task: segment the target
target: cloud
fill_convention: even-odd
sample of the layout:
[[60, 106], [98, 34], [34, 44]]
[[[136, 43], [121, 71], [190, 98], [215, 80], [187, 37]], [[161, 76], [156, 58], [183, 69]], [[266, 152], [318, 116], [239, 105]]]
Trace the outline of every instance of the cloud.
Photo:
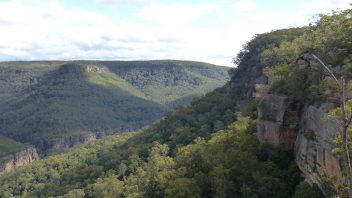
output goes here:
[[76, 58], [81, 59], [99, 58], [101, 59], [119, 57], [116, 51], [127, 56], [130, 50], [126, 47], [132, 43], [124, 44], [123, 40], [127, 37], [128, 33], [120, 29], [124, 29], [124, 25], [105, 16], [89, 12], [73, 11], [64, 9], [58, 1], [50, 1], [49, 3], [43, 4], [33, 4], [27, 5], [16, 2], [0, 3], [0, 9], [5, 11], [0, 13], [0, 19], [11, 19], [6, 23], [0, 25], [2, 35], [0, 38], [0, 60], [25, 59], [25, 60], [44, 59], [72, 59]]
[[196, 21], [209, 13], [209, 11], [213, 9], [211, 4], [173, 4], [169, 5], [153, 5], [144, 7], [139, 14], [139, 16], [145, 19], [158, 24], [165, 25], [188, 25]]
[[[35, 1], [16, 1], [0, 1], [0, 60], [4, 61], [11, 60], [50, 60], [59, 59], [70, 60], [75, 59], [128, 60], [163, 59], [182, 59], [195, 60], [230, 66], [232, 59], [241, 48], [243, 44], [252, 38], [255, 34], [262, 33], [275, 29], [306, 25], [313, 14], [324, 13], [338, 7], [347, 9], [348, 1], [344, 0], [337, 1], [333, 0], [320, 1], [314, 0], [300, 4], [295, 10], [284, 10], [277, 12], [266, 12], [258, 7], [254, 1], [238, 1], [234, 4], [230, 1], [220, 0], [197, 3], [170, 3], [158, 4], [145, 0], [130, 1], [124, 0], [99, 0], [100, 3], [112, 3], [121, 5], [129, 2], [137, 5], [133, 13], [128, 13], [134, 16], [136, 20], [121, 19], [118, 14], [113, 17], [104, 13], [88, 11], [81, 9], [68, 9], [59, 0]], [[116, 14], [121, 9], [116, 5]], [[239, 9], [235, 13], [233, 9]]]
[[347, 9], [352, 7], [349, 4], [352, 2], [349, 0], [323, 0], [325, 1], [317, 0], [312, 0], [310, 1], [305, 3], [303, 9], [307, 10], [305, 11], [312, 10], [313, 10], [319, 13], [325, 13], [329, 12], [333, 9]]
[[[193, 37], [194, 33], [191, 28], [187, 27], [180, 30], [175, 26], [176, 21], [171, 20], [172, 24], [169, 25], [161, 21], [158, 25], [152, 25], [138, 24], [109, 18], [104, 15], [89, 12], [68, 10], [63, 8], [59, 1], [50, 1], [49, 3], [41, 4], [33, 4], [27, 5], [16, 2], [0, 3], [1, 10], [11, 10], [11, 12], [4, 13], [0, 13], [0, 19], [10, 19], [12, 20], [0, 25], [0, 29], [3, 30], [0, 39], [0, 60], [15, 60], [20, 59], [24, 60], [49, 59], [122, 59], [126, 60], [143, 59], [191, 59], [192, 53], [188, 54], [186, 49], [189, 41], [188, 36]], [[168, 20], [177, 15], [176, 9], [186, 9], [186, 15], [179, 25], [184, 25], [195, 20], [203, 15], [204, 6], [197, 7], [178, 4], [177, 6], [168, 8], [165, 7], [148, 7], [140, 12], [147, 15], [150, 10], [162, 9], [165, 8]], [[149, 15], [151, 20], [155, 20], [154, 16]], [[190, 10], [195, 9], [193, 13]]]
[[151, 2], [151, 0], [98, 0], [98, 3], [100, 3], [104, 5], [140, 5], [147, 4]]
[[232, 7], [235, 11], [245, 12], [249, 12], [256, 11], [257, 9], [257, 5], [255, 1], [251, 0], [239, 0], [239, 1], [235, 3]]

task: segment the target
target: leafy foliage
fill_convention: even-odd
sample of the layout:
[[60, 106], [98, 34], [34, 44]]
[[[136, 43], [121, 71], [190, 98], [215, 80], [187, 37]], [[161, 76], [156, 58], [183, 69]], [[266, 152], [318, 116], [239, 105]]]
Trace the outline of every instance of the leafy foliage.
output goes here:
[[298, 60], [304, 53], [314, 53], [323, 60], [326, 64], [331, 65], [335, 73], [346, 76], [346, 78], [350, 78], [351, 56], [352, 42], [351, 38], [352, 30], [351, 9], [343, 11], [334, 11], [332, 14], [326, 15], [321, 14], [316, 22], [308, 28], [304, 28], [304, 33], [290, 41], [281, 42], [278, 46], [273, 46], [264, 50], [261, 57], [261, 62], [270, 67], [266, 69], [266, 74], [271, 77], [272, 83], [272, 91], [293, 96], [304, 102], [321, 101], [327, 100], [325, 94], [329, 87], [326, 87], [326, 80], [322, 66], [316, 61], [308, 60]]
[[315, 185], [312, 186], [306, 182], [301, 182], [297, 187], [296, 191], [293, 197], [294, 198], [321, 198], [325, 197], [323, 195], [317, 186]]
[[[0, 196], [5, 197], [19, 196], [28, 197], [70, 196], [87, 197], [109, 197], [113, 196], [120, 197], [246, 197], [250, 196], [279, 197], [286, 197], [292, 193], [296, 183], [300, 179], [296, 168], [291, 161], [283, 165], [286, 155], [277, 155], [276, 151], [265, 147], [260, 147], [256, 140], [253, 126], [255, 122], [248, 117], [244, 117], [238, 114], [238, 120], [226, 129], [213, 134], [209, 140], [198, 138], [193, 143], [176, 149], [174, 157], [170, 156], [170, 151], [168, 145], [157, 142], [148, 145], [147, 157], [137, 151], [142, 148], [138, 144], [129, 145], [130, 141], [134, 142], [142, 134], [128, 134], [105, 138], [94, 143], [79, 146], [62, 153], [51, 156], [33, 163], [7, 175], [0, 179]], [[258, 152], [267, 152], [267, 157], [259, 157]], [[106, 155], [110, 156], [114, 153], [114, 158], [106, 159]], [[291, 183], [286, 181], [297, 181]]]

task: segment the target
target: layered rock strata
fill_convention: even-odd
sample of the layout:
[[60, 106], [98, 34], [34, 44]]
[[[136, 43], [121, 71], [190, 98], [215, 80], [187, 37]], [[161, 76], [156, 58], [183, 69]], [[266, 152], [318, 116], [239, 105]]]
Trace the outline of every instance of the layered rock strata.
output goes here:
[[331, 104], [322, 104], [318, 106], [311, 105], [301, 108], [299, 104], [286, 96], [271, 94], [264, 94], [258, 106], [257, 135], [259, 141], [263, 143], [267, 143], [283, 150], [294, 150], [295, 160], [298, 166], [307, 180], [314, 182], [319, 182], [319, 176], [318, 172], [330, 177], [342, 178], [341, 167], [338, 159], [333, 154], [333, 142], [338, 134], [339, 125], [337, 121], [333, 119], [328, 119], [328, 111], [335, 107]]
[[25, 165], [30, 163], [34, 161], [39, 159], [39, 158], [38, 154], [35, 148], [26, 148], [26, 149], [0, 158], [0, 176], [1, 176], [9, 172], [15, 168], [19, 166]]

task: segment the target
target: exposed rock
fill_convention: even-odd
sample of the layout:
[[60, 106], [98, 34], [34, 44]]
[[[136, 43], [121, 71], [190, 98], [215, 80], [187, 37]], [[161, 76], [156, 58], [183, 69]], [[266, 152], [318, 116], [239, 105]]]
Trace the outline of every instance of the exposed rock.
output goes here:
[[252, 97], [257, 98], [262, 98], [269, 90], [270, 86], [268, 84], [268, 77], [266, 76], [262, 76], [258, 78], [255, 81], [251, 93], [252, 91]]
[[322, 170], [328, 177], [336, 176], [341, 179], [341, 168], [338, 159], [335, 158], [332, 153], [332, 142], [335, 138], [338, 133], [338, 122], [335, 120], [326, 120], [327, 112], [330, 109], [334, 106], [330, 104], [325, 104], [320, 107], [311, 106], [305, 107], [301, 120], [301, 124], [298, 136], [295, 145], [295, 159], [297, 164], [307, 179], [314, 181], [320, 180], [316, 178], [316, 174], [317, 170]]
[[116, 128], [110, 130], [102, 131], [94, 133], [89, 133], [81, 135], [64, 137], [64, 138], [49, 141], [45, 140], [41, 141], [36, 144], [37, 148], [38, 148], [45, 153], [44, 154], [51, 151], [58, 150], [66, 148], [69, 148], [77, 145], [82, 144], [102, 138], [109, 135], [113, 135], [131, 131], [134, 131], [138, 129], [136, 128]]
[[326, 103], [319, 106], [310, 105], [302, 109], [300, 104], [286, 96], [271, 94], [266, 94], [262, 96], [258, 107], [257, 136], [259, 141], [263, 143], [268, 143], [276, 147], [286, 150], [294, 149], [296, 163], [308, 181], [314, 182], [320, 185], [320, 180], [318, 172], [322, 172], [329, 177], [336, 177], [338, 182], [342, 182], [342, 174], [339, 160], [333, 154], [333, 142], [335, 138], [339, 133], [339, 124], [337, 120], [333, 119], [327, 119], [327, 114], [329, 110], [336, 107], [331, 103]]
[[252, 97], [256, 98], [260, 98], [263, 97], [264, 94], [268, 92], [269, 88], [269, 85], [263, 84], [255, 84], [254, 87], [252, 94]]
[[260, 78], [255, 79], [254, 83], [255, 81], [255, 84], [263, 84], [267, 85], [269, 81], [269, 78], [267, 76], [263, 75], [259, 77]]
[[7, 173], [13, 169], [19, 166], [28, 164], [34, 161], [39, 159], [39, 157], [35, 148], [28, 148], [26, 149], [7, 156], [0, 158], [0, 176], [1, 176]]
[[91, 141], [96, 140], [96, 135], [92, 133], [93, 134], [86, 134], [78, 136], [72, 136], [66, 137], [62, 139], [56, 140], [57, 141], [53, 142], [49, 149], [56, 150], [64, 148], [69, 148], [79, 144], [82, 144]]
[[67, 63], [62, 65], [61, 65], [59, 69], [58, 70], [59, 73], [64, 74], [70, 74], [81, 75], [85, 73], [96, 72], [96, 73], [100, 73], [107, 72], [108, 70], [108, 68], [104, 66], [92, 65], [85, 65], [74, 63]]
[[85, 66], [85, 71], [88, 72], [94, 72], [99, 73], [108, 72], [108, 68], [104, 66], [88, 65]]
[[[44, 151], [44, 154], [49, 151], [57, 150], [72, 147], [77, 145], [82, 144], [102, 138], [109, 135], [119, 134], [125, 132], [132, 131], [132, 129], [129, 130], [124, 128], [116, 128], [110, 130], [87, 134], [76, 136], [65, 137], [65, 138], [53, 141], [54, 142], [43, 141], [39, 142], [36, 146]], [[30, 147], [23, 150], [10, 155], [5, 156], [0, 159], [0, 176], [4, 175], [15, 168], [19, 166], [28, 164], [34, 161], [39, 159], [39, 156], [35, 148]]]
[[271, 94], [262, 95], [262, 99], [258, 106], [257, 136], [260, 142], [264, 143], [268, 143], [274, 146], [285, 150], [289, 150], [293, 148], [296, 136], [296, 132], [298, 124], [298, 118], [300, 111], [300, 106], [297, 102], [286, 96], [283, 96]]

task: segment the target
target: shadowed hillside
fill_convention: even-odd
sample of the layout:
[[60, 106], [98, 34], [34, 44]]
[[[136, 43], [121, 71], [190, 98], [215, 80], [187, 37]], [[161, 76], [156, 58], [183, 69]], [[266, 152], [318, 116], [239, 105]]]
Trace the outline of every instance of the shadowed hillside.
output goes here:
[[136, 130], [160, 118], [172, 107], [188, 103], [194, 95], [202, 94], [224, 83], [227, 68], [211, 66], [204, 63], [171, 61], [102, 62], [90, 61], [75, 61], [73, 62], [18, 62], [0, 63], [0, 80], [1, 84], [0, 105], [0, 133], [21, 142], [33, 143], [42, 150], [65, 147], [97, 138], [88, 135], [103, 131], [109, 131], [98, 136], [125, 131]]

